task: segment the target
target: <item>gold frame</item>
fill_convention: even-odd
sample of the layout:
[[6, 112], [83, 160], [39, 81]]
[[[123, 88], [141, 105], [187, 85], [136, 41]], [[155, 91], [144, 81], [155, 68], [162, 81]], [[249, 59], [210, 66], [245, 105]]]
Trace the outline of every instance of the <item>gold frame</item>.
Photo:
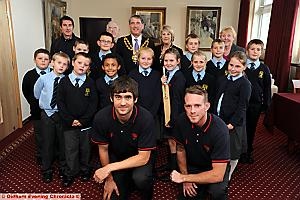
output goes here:
[[186, 36], [191, 33], [194, 33], [199, 36], [200, 40], [200, 49], [203, 50], [209, 50], [213, 39], [219, 38], [220, 23], [221, 13], [221, 7], [203, 7], [187, 6], [186, 28]]
[[53, 40], [59, 37], [61, 33], [60, 29], [60, 25], [59, 22], [60, 18], [66, 14], [66, 10], [67, 6], [66, 2], [64, 2], [60, 0], [45, 0], [44, 3], [44, 13], [45, 33], [45, 45], [46, 49], [50, 49], [51, 44]]
[[[166, 8], [164, 7], [132, 7], [132, 14], [140, 15], [144, 21], [145, 26], [143, 31], [143, 35], [145, 35], [145, 37], [150, 37], [156, 43], [154, 44], [159, 44], [160, 42], [160, 31], [162, 27], [166, 22]], [[150, 26], [148, 23], [150, 19]], [[149, 25], [149, 27], [151, 26], [151, 28], [148, 28]]]

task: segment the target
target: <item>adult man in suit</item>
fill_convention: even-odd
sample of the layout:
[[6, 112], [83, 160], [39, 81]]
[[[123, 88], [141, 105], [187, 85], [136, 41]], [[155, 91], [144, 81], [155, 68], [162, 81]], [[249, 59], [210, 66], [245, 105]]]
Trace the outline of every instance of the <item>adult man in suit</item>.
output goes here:
[[129, 22], [130, 34], [126, 36], [119, 38], [117, 42], [116, 52], [123, 58], [124, 64], [126, 71], [127, 74], [133, 69], [138, 67], [137, 59], [138, 57], [138, 52], [141, 47], [149, 47], [153, 49], [154, 45], [154, 42], [149, 39], [142, 36], [142, 32], [144, 28], [144, 24], [143, 20], [140, 15], [134, 15], [130, 17]]

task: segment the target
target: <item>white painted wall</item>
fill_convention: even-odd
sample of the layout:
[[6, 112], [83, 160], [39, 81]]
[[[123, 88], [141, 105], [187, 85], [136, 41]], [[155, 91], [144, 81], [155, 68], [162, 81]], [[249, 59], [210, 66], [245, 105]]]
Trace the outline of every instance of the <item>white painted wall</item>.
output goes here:
[[16, 51], [17, 64], [18, 72], [19, 84], [21, 100], [22, 114], [22, 120], [26, 119], [29, 115], [29, 105], [23, 95], [21, 89], [22, 80], [25, 73], [30, 69], [34, 67], [33, 56], [34, 51], [39, 48], [44, 48], [44, 24], [42, 4], [42, 0], [11, 0], [11, 7], [12, 19], [14, 34], [14, 39]]
[[121, 29], [121, 36], [129, 33], [128, 24], [128, 20], [131, 14], [131, 7], [166, 7], [166, 24], [170, 25], [175, 30], [175, 44], [182, 47], [184, 46], [186, 23], [186, 14], [187, 6], [222, 7], [220, 27], [231, 25], [237, 30], [240, 0], [162, 0], [158, 1], [140, 0], [112, 0], [108, 1], [100, 0], [88, 0], [82, 1], [66, 0], [67, 4], [67, 14], [73, 18], [75, 22], [75, 28], [74, 32], [79, 36], [80, 31], [79, 28], [79, 17], [96, 17], [100, 18], [111, 17], [118, 23]]

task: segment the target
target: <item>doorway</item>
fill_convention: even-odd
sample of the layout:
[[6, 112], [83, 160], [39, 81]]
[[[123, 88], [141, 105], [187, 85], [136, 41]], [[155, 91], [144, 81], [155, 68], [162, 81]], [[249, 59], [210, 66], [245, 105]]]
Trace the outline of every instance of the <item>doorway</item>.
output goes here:
[[91, 55], [98, 52], [99, 50], [99, 48], [97, 44], [98, 36], [99, 38], [100, 33], [106, 31], [106, 26], [109, 21], [111, 21], [111, 18], [91, 18], [81, 17], [79, 18], [80, 24], [80, 37], [85, 40], [89, 43], [89, 48]]
[[18, 80], [18, 75], [16, 61], [16, 57], [13, 36], [12, 25], [12, 21], [11, 17], [9, 0], [0, 0], [0, 42], [1, 46], [0, 51], [0, 107], [1, 105], [0, 114], [0, 140], [1, 140], [8, 135], [18, 128], [22, 128], [22, 122], [20, 100]]

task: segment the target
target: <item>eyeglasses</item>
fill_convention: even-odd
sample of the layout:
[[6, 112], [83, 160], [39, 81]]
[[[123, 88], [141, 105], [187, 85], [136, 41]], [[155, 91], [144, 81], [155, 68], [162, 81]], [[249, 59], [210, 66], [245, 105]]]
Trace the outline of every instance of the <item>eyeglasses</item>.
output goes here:
[[106, 44], [111, 44], [112, 42], [113, 41], [104, 40], [100, 40], [101, 43]]

